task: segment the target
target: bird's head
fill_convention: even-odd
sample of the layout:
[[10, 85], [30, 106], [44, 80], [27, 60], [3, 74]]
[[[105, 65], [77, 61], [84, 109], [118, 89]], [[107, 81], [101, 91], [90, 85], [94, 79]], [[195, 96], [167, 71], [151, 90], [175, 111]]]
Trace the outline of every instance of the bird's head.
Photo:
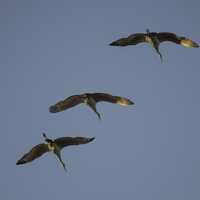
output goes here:
[[83, 94], [82, 95], [83, 98], [88, 98], [89, 94], [90, 93], [85, 93]]
[[47, 137], [45, 133], [42, 133], [42, 136], [46, 139], [44, 140], [48, 143], [52, 143], [53, 141]]
[[146, 31], [148, 35], [150, 32], [150, 31], [147, 27]]

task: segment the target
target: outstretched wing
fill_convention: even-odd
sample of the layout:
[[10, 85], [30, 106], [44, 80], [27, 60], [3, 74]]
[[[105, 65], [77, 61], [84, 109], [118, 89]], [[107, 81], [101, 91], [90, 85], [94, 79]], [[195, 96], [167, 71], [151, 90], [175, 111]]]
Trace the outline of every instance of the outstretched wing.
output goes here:
[[79, 137], [60, 137], [62, 138], [58, 138], [53, 141], [61, 148], [72, 145], [76, 145], [85, 144], [90, 142], [94, 140], [96, 138], [92, 137], [94, 138]]
[[168, 32], [160, 32], [160, 34], [159, 32], [157, 36], [160, 42], [163, 42], [168, 41], [173, 42], [177, 44], [180, 44], [180, 36], [179, 38], [176, 34]]
[[121, 38], [109, 44], [112, 46], [122, 46], [133, 45], [137, 45], [139, 43], [146, 42], [145, 38], [145, 34], [143, 33], [134, 33], [136, 34], [132, 34], [125, 38]]
[[75, 95], [71, 96], [62, 101], [60, 101], [54, 105], [50, 106], [49, 108], [49, 112], [53, 113], [60, 112], [72, 107], [77, 105], [83, 102], [82, 100], [82, 96], [80, 95]]
[[94, 94], [90, 94], [93, 99], [97, 102], [102, 101], [111, 102], [109, 103], [114, 103], [125, 106], [134, 104], [135, 103], [130, 100], [126, 98], [118, 96], [114, 96], [109, 94], [103, 93], [92, 93]]
[[27, 153], [20, 159], [18, 160], [16, 164], [18, 165], [28, 163], [26, 162], [30, 162], [37, 158], [41, 156], [45, 153], [49, 151], [48, 146], [47, 144], [43, 143], [41, 144], [39, 144], [35, 146]]
[[176, 34], [168, 32], [159, 32], [157, 36], [160, 42], [163, 42], [168, 41], [173, 42], [177, 44], [179, 44], [186, 47], [195, 47], [193, 48], [197, 47], [196, 48], [200, 46], [195, 42], [188, 38], [180, 36], [177, 36]]

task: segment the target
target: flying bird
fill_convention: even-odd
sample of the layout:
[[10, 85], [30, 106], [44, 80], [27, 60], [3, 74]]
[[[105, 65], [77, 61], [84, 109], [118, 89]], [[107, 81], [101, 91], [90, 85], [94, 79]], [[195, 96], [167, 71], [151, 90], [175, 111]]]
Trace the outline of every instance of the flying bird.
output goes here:
[[121, 38], [109, 44], [112, 46], [120, 46], [137, 45], [137, 44], [145, 42], [150, 44], [156, 51], [159, 55], [161, 59], [161, 63], [163, 59], [162, 56], [162, 55], [159, 50], [159, 46], [161, 42], [165, 42], [167, 41], [175, 43], [181, 45], [185, 47], [189, 47], [198, 48], [199, 46], [197, 43], [188, 38], [181, 36], [179, 36], [173, 33], [167, 32], [158, 32], [160, 33], [154, 32], [150, 32], [148, 28], [146, 31], [146, 33], [138, 33], [132, 34], [125, 38]]
[[79, 104], [84, 103], [90, 107], [97, 115], [99, 119], [101, 119], [101, 115], [100, 114], [97, 110], [96, 107], [96, 103], [100, 102], [101, 101], [118, 104], [124, 106], [131, 105], [135, 103], [126, 98], [118, 96], [114, 96], [109, 94], [103, 93], [83, 93], [85, 94], [75, 95], [71, 96], [62, 101], [60, 101], [54, 105], [53, 105], [49, 107], [49, 112], [54, 113], [60, 112], [72, 107], [73, 107]]
[[95, 139], [94, 137], [90, 138], [82, 137], [63, 137], [52, 140], [47, 137], [45, 133], [43, 133], [43, 137], [45, 138], [45, 142], [47, 143], [42, 143], [35, 146], [27, 153], [20, 159], [18, 160], [16, 164], [19, 165], [27, 163], [32, 161], [41, 156], [47, 152], [52, 152], [55, 154], [62, 165], [65, 171], [66, 171], [65, 163], [63, 161], [61, 157], [61, 150], [65, 147], [72, 145], [77, 145], [89, 143]]

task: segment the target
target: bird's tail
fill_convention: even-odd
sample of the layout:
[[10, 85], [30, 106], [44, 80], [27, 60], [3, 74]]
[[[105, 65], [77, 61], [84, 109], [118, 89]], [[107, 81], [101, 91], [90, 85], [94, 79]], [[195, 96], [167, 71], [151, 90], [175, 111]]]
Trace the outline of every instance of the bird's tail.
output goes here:
[[101, 120], [101, 116], [99, 112], [97, 111], [96, 106], [96, 102], [91, 99], [91, 100], [88, 101], [87, 104], [97, 115], [99, 119], [100, 120]]
[[160, 55], [161, 63], [163, 63], [163, 59], [162, 55], [158, 50], [159, 57]]
[[64, 162], [61, 162], [62, 165], [65, 171], [66, 173], [67, 171], [67, 170]]
[[96, 106], [93, 106], [89, 105], [90, 108], [95, 112], [99, 119], [100, 120], [101, 120], [101, 116], [99, 112], [97, 111]]
[[65, 164], [62, 159], [61, 156], [60, 152], [55, 152], [55, 153], [58, 158], [58, 159], [63, 167], [65, 171], [66, 173], [67, 171]]
[[155, 47], [156, 52], [159, 54], [161, 61], [162, 64], [163, 62], [163, 58], [161, 53], [160, 52], [158, 47]]

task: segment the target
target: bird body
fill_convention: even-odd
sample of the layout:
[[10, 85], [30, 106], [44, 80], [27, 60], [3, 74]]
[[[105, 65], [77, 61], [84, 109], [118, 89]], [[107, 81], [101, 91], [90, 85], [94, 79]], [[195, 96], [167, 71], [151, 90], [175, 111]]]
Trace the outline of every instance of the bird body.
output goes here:
[[149, 32], [148, 28], [147, 30], [147, 34], [143, 37], [145, 37], [145, 41], [149, 43], [156, 51], [159, 55], [162, 63], [163, 60], [162, 55], [159, 50], [160, 41], [159, 40], [156, 32]]
[[160, 43], [168, 41], [168, 42], [172, 42], [183, 46], [185, 47], [189, 47], [198, 48], [199, 46], [197, 43], [190, 39], [182, 36], [179, 36], [173, 33], [167, 32], [150, 32], [148, 28], [146, 31], [146, 33], [138, 33], [132, 34], [125, 38], [121, 38], [109, 44], [112, 46], [120, 46], [137, 45], [137, 44], [145, 42], [151, 44], [156, 51], [160, 56], [162, 62], [162, 56], [159, 50], [159, 47]]
[[86, 105], [87, 105], [96, 113], [99, 119], [101, 119], [101, 116], [99, 112], [97, 111], [96, 106], [96, 101], [95, 100], [91, 95], [87, 94], [86, 95], [85, 101]]
[[19, 165], [27, 163], [32, 161], [41, 156], [47, 152], [51, 152], [55, 154], [65, 170], [66, 171], [65, 163], [63, 161], [61, 157], [61, 151], [64, 147], [72, 145], [76, 145], [85, 144], [90, 142], [94, 140], [95, 138], [76, 137], [63, 137], [52, 140], [48, 138], [47, 137], [45, 133], [43, 133], [43, 137], [45, 138], [46, 143], [39, 144], [33, 147], [28, 153], [24, 154], [21, 159], [18, 160], [16, 164]]
[[54, 143], [47, 143], [48, 150], [52, 152], [54, 152], [56, 147]]
[[84, 103], [90, 107], [97, 115], [100, 120], [101, 118], [100, 113], [97, 111], [96, 106], [97, 103], [102, 101], [118, 104], [124, 106], [135, 104], [132, 101], [126, 98], [118, 96], [114, 96], [106, 93], [83, 93], [85, 94], [78, 95], [74, 95], [69, 97], [62, 101], [60, 101], [53, 105], [49, 107], [49, 111], [52, 113], [55, 113], [60, 112], [75, 106], [76, 105], [83, 103]]

